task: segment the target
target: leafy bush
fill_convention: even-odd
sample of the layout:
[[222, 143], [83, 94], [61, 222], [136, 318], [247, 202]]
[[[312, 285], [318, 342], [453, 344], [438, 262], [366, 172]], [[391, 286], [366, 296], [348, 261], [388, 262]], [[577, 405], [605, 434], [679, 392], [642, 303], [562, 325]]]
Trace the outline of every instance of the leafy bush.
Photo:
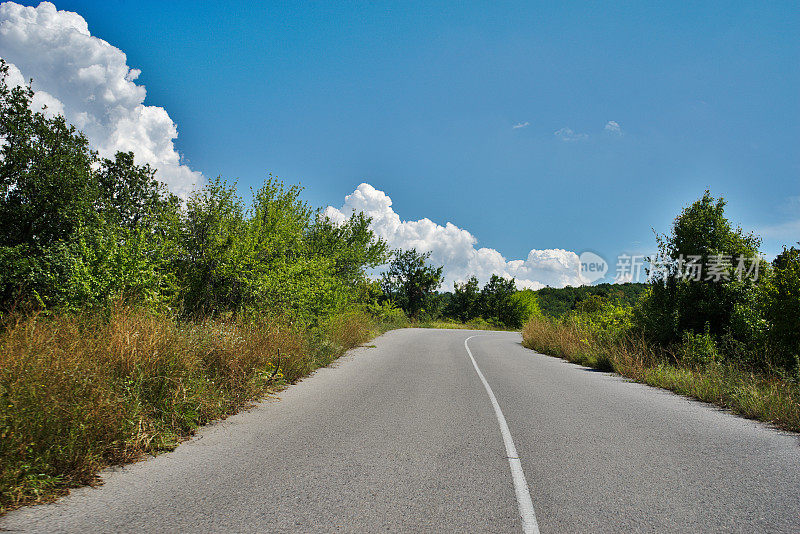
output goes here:
[[517, 291], [515, 281], [498, 276], [493, 274], [489, 281], [480, 290], [478, 279], [473, 276], [462, 284], [454, 283], [454, 292], [444, 308], [443, 312], [446, 317], [470, 324], [476, 320], [481, 319], [500, 328], [520, 328], [525, 321], [530, 317], [541, 314], [536, 295], [532, 290]]
[[401, 328], [409, 325], [408, 318], [402, 309], [395, 307], [391, 301], [385, 301], [383, 302], [373, 302], [367, 306], [368, 312], [381, 324], [386, 325], [387, 328]]
[[770, 353], [772, 357], [770, 364], [796, 374], [800, 373], [800, 249], [792, 247], [784, 250], [776, 258], [773, 263], [773, 275], [765, 286], [764, 294], [765, 308], [764, 316], [769, 325], [768, 337]]
[[603, 340], [614, 341], [625, 338], [629, 333], [632, 327], [632, 308], [615, 304], [600, 296], [591, 296], [578, 304], [575, 310], [563, 316], [560, 321], [564, 323], [573, 324]]
[[704, 366], [719, 362], [721, 358], [714, 338], [708, 331], [701, 334], [695, 334], [689, 331], [684, 331], [680, 351], [681, 357], [684, 363], [690, 366]]

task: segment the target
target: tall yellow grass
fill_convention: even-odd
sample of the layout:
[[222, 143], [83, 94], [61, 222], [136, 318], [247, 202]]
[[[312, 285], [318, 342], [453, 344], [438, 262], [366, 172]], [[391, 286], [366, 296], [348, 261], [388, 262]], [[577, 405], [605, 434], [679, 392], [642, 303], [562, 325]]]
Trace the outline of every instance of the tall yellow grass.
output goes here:
[[48, 499], [74, 486], [94, 482], [99, 469], [173, 447], [201, 424], [233, 413], [252, 400], [304, 376], [372, 336], [372, 323], [363, 313], [334, 318], [320, 339], [295, 330], [279, 320], [255, 322], [217, 321], [182, 323], [140, 310], [121, 307], [108, 314], [23, 318], [0, 332], [0, 513], [24, 503]]
[[639, 382], [673, 391], [677, 393], [721, 406], [746, 417], [765, 421], [783, 429], [800, 432], [800, 386], [795, 382], [768, 375], [755, 373], [730, 363], [713, 362], [704, 366], [684, 360], [679, 352], [655, 347], [640, 339], [606, 340], [577, 324], [534, 317], [523, 328], [523, 345], [540, 353], [565, 359], [574, 363], [615, 372]]

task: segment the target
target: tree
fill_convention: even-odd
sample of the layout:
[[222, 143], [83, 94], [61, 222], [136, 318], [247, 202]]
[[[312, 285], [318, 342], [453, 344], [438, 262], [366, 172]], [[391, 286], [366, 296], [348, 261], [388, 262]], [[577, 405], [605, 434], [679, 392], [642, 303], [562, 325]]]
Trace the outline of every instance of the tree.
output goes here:
[[773, 261], [773, 268], [772, 277], [766, 285], [765, 317], [770, 325], [769, 338], [769, 350], [774, 364], [787, 370], [797, 371], [800, 363], [800, 249], [793, 247], [784, 249]]
[[[651, 266], [661, 265], [660, 272], [656, 272], [647, 295], [641, 302], [636, 314], [637, 322], [649, 336], [662, 344], [680, 340], [684, 331], [701, 334], [707, 331], [715, 335], [730, 333], [732, 312], [740, 304], [748, 300], [748, 293], [755, 290], [755, 279], [738, 280], [735, 271], [738, 259], [760, 262], [758, 248], [761, 242], [754, 234], [746, 234], [739, 228], [733, 226], [724, 214], [725, 201], [721, 198], [715, 199], [707, 190], [700, 199], [684, 209], [674, 222], [671, 235], [658, 235], [659, 257], [651, 259]], [[709, 266], [717, 263], [719, 276], [710, 276]]]
[[386, 262], [388, 254], [386, 241], [376, 238], [370, 228], [371, 219], [359, 211], [340, 224], [335, 223], [323, 215], [318, 215], [308, 234], [308, 244], [312, 254], [332, 256], [334, 260], [334, 268], [336, 275], [348, 283], [352, 284], [365, 279], [367, 269], [375, 268]]
[[517, 291], [512, 299], [518, 302], [522, 310], [522, 324], [533, 317], [542, 317], [542, 312], [539, 306], [539, 302], [538, 297], [535, 291], [530, 289], [524, 289], [526, 290]]
[[114, 159], [102, 158], [97, 176], [99, 192], [96, 208], [99, 215], [110, 224], [132, 229], [145, 228], [150, 231], [163, 233], [165, 220], [172, 220], [179, 210], [180, 199], [168, 191], [166, 185], [157, 180], [155, 170], [148, 165], [135, 165], [133, 152], [116, 152]]
[[87, 138], [61, 117], [31, 110], [33, 92], [30, 87], [11, 87], [7, 85], [8, 65], [0, 59], [0, 174], [0, 305], [7, 309], [14, 300], [33, 301], [46, 306], [68, 305], [73, 307], [106, 302], [123, 294], [136, 294], [155, 299], [170, 284], [162, 263], [170, 258], [165, 242], [175, 236], [178, 202], [155, 178], [152, 168], [134, 165], [133, 153], [118, 153], [113, 160], [99, 158], [89, 147]]
[[395, 251], [388, 269], [381, 277], [381, 286], [384, 294], [407, 313], [411, 318], [417, 318], [426, 305], [431, 294], [441, 285], [443, 266], [435, 267], [426, 264], [431, 253], [419, 253], [414, 249], [406, 251]]
[[481, 292], [481, 300], [482, 316], [488, 320], [509, 328], [520, 328], [525, 319], [527, 308], [523, 302], [515, 298], [517, 291], [514, 279], [507, 279], [493, 274]]
[[179, 263], [184, 311], [191, 316], [205, 316], [227, 311], [239, 311], [244, 304], [245, 278], [248, 274], [244, 264], [247, 247], [243, 246], [247, 232], [243, 202], [236, 192], [236, 187], [218, 178], [193, 193], [187, 201], [183, 224], [182, 251]]
[[467, 322], [480, 316], [481, 314], [481, 305], [479, 285], [479, 281], [476, 277], [472, 276], [465, 282], [461, 284], [454, 282], [454, 292], [451, 298], [447, 312], [450, 317], [457, 319], [462, 322]]
[[31, 108], [33, 92], [30, 87], [8, 87], [6, 80], [9, 70], [8, 65], [0, 59], [0, 137], [3, 141], [0, 154], [0, 246], [47, 247], [66, 239], [80, 226], [87, 223], [92, 214], [94, 202], [99, 193], [97, 181], [91, 168], [98, 158], [89, 148], [88, 139], [60, 116], [50, 117], [41, 112], [33, 112]]
[[0, 58], [0, 313], [15, 307], [17, 301], [48, 307], [80, 308], [89, 305], [105, 305], [121, 296], [159, 309], [174, 306], [189, 317], [235, 313], [280, 315], [300, 326], [308, 326], [361, 302], [375, 302], [379, 291], [365, 272], [386, 262], [386, 244], [371, 233], [369, 218], [360, 213], [336, 225], [300, 200], [300, 186], [287, 187], [270, 176], [253, 195], [252, 205], [246, 205], [233, 186], [218, 178], [197, 191], [184, 204], [158, 181], [154, 168], [135, 164], [134, 153], [118, 153], [112, 158], [100, 158], [89, 147], [87, 138], [61, 117], [32, 110], [32, 88], [7, 86], [9, 67]]

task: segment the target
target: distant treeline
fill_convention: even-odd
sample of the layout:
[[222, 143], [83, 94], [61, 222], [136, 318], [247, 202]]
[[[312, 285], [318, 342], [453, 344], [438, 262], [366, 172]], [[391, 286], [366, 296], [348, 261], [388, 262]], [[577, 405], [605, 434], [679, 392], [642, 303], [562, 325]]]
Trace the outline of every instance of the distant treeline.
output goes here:
[[455, 283], [452, 291], [434, 290], [441, 284], [443, 267], [428, 265], [429, 255], [412, 250], [395, 252], [388, 270], [383, 274], [381, 285], [384, 300], [390, 301], [400, 307], [411, 317], [423, 321], [449, 320], [464, 323], [485, 323], [503, 328], [518, 328], [532, 317], [541, 316], [559, 318], [580, 308], [582, 303], [598, 298], [618, 306], [632, 307], [648, 288], [648, 284], [638, 283], [610, 284], [606, 283], [590, 286], [555, 288], [548, 287], [538, 290], [518, 290], [514, 280], [494, 275], [482, 287], [475, 276], [462, 283]]
[[642, 283], [633, 283], [615, 284], [603, 283], [598, 285], [557, 288], [546, 287], [534, 292], [537, 298], [539, 308], [544, 316], [557, 318], [576, 309], [579, 303], [588, 299], [593, 296], [601, 297], [618, 305], [631, 306], [635, 304], [640, 297], [647, 289], [649, 285]]
[[477, 278], [473, 276], [464, 283], [455, 283], [453, 292], [437, 291], [443, 280], [443, 267], [428, 264], [430, 253], [420, 253], [414, 249], [407, 251], [395, 251], [391, 262], [381, 278], [382, 300], [401, 307], [408, 316], [423, 323], [444, 320], [470, 324], [477, 326], [493, 326], [501, 328], [520, 328], [528, 318], [540, 314], [533, 291], [517, 291], [515, 280], [493, 275], [481, 289]]

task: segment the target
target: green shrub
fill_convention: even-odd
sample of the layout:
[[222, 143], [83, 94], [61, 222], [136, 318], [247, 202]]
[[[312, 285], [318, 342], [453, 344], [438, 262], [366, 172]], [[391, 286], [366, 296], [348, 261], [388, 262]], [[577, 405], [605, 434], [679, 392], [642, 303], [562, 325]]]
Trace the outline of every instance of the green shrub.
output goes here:
[[632, 308], [615, 304], [600, 296], [592, 296], [578, 304], [575, 310], [563, 316], [561, 321], [574, 324], [592, 334], [600, 339], [612, 341], [622, 339], [628, 335], [632, 327]]
[[710, 364], [717, 363], [722, 359], [717, 349], [717, 345], [712, 335], [707, 331], [701, 334], [695, 334], [688, 331], [684, 331], [682, 341], [680, 347], [680, 356], [685, 364], [691, 366], [706, 366]]
[[407, 326], [409, 323], [408, 318], [403, 310], [397, 307], [390, 301], [374, 302], [367, 306], [368, 311], [379, 323], [384, 325], [388, 328], [399, 328]]
[[769, 349], [772, 356], [770, 363], [775, 366], [796, 375], [800, 373], [800, 248], [790, 247], [777, 256], [773, 263], [773, 275], [766, 285], [764, 298], [765, 316], [770, 326], [768, 334]]

